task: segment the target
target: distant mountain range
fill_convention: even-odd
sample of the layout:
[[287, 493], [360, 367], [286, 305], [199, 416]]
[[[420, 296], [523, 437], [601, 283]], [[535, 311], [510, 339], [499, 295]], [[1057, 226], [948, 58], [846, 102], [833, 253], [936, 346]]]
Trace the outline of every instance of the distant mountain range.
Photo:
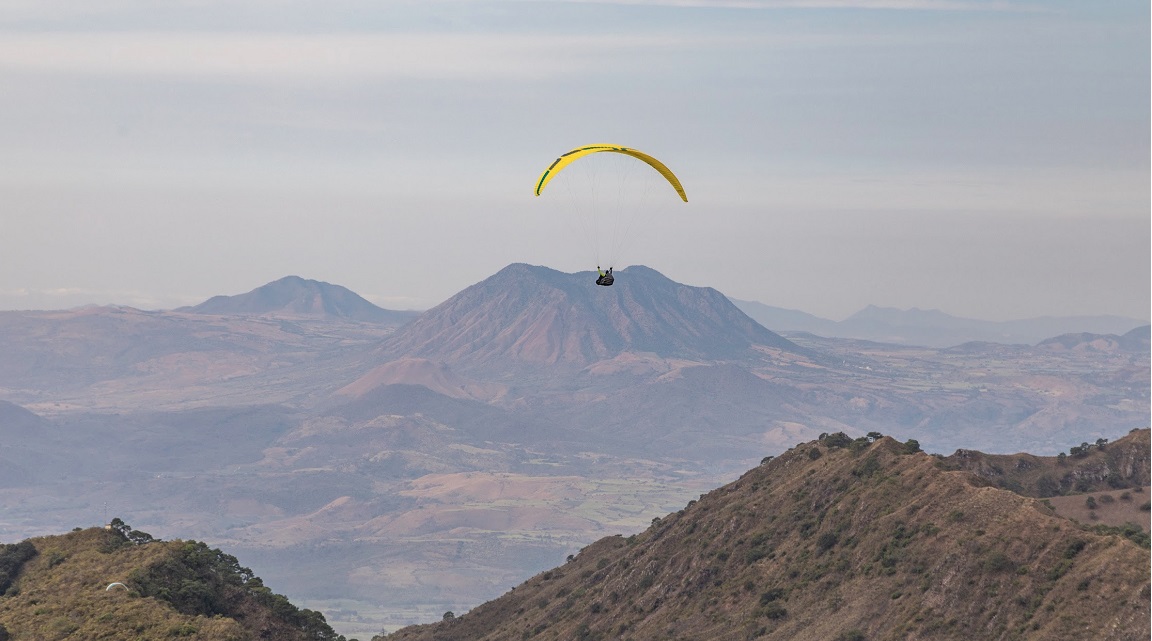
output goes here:
[[1058, 333], [1031, 344], [969, 342], [942, 349], [791, 332], [787, 337], [756, 322], [715, 289], [679, 284], [644, 266], [621, 270], [612, 288], [596, 287], [592, 273], [572, 274], [514, 263], [414, 318], [363, 316], [364, 305], [334, 285], [289, 278], [206, 306], [157, 312], [114, 307], [0, 314], [0, 536], [12, 540], [98, 521], [103, 503], [162, 536], [195, 536], [242, 552], [277, 588], [304, 599], [342, 598], [398, 604], [393, 623], [474, 606], [595, 539], [617, 532], [637, 532], [654, 517], [801, 441], [841, 431], [855, 437], [873, 431], [917, 440], [930, 452], [974, 448], [999, 453], [1030, 451], [1052, 453], [1148, 426], [1150, 377], [1148, 334]]
[[244, 294], [229, 296], [215, 296], [195, 306], [180, 308], [174, 311], [201, 314], [228, 315], [261, 314], [296, 315], [311, 317], [324, 317], [383, 324], [401, 324], [418, 316], [419, 312], [386, 310], [375, 305], [348, 289], [341, 286], [294, 276], [289, 276], [264, 285]]
[[[451, 306], [439, 305], [434, 315], [380, 308], [345, 287], [290, 275], [239, 295], [213, 297], [200, 304], [175, 310], [188, 313], [222, 315], [271, 315], [337, 319], [399, 326], [426, 315], [419, 330], [408, 330], [406, 343], [396, 345], [403, 352], [421, 353], [419, 335], [437, 335], [447, 321], [457, 326], [448, 344], [432, 350], [444, 356], [461, 345], [471, 345], [476, 318], [456, 318], [461, 308], [480, 318], [494, 307], [522, 310], [515, 318], [507, 318], [501, 337], [479, 337], [492, 350], [517, 352], [517, 359], [543, 363], [588, 362], [628, 345], [632, 349], [668, 356], [677, 351], [698, 356], [704, 351], [732, 353], [732, 349], [755, 342], [765, 343], [763, 327], [778, 333], [809, 333], [824, 337], [859, 339], [894, 344], [948, 347], [974, 341], [1029, 345], [1063, 334], [1123, 335], [1148, 322], [1115, 316], [1044, 317], [1000, 322], [955, 317], [937, 310], [901, 309], [870, 306], [839, 322], [800, 311], [780, 308], [753, 301], [731, 300], [737, 308], [763, 328], [751, 327], [745, 319], [736, 319], [729, 310], [694, 327], [676, 325], [685, 319], [666, 317], [666, 302], [685, 296], [696, 299], [691, 305], [716, 306], [721, 294], [713, 289], [674, 284], [646, 266], [635, 266], [622, 270], [620, 281], [611, 289], [589, 292], [585, 286], [589, 273], [572, 274], [515, 264], [453, 297]], [[575, 326], [592, 328], [586, 335], [559, 337], [550, 320], [561, 318]], [[540, 294], [528, 283], [516, 282], [527, 276], [547, 291], [543, 298], [526, 299], [524, 293]], [[589, 318], [567, 318], [558, 311], [588, 308]], [[734, 336], [720, 332], [722, 324], [735, 319], [740, 328]], [[656, 303], [648, 317], [635, 318], [621, 311], [646, 311]], [[657, 317], [670, 324], [662, 328], [651, 324]], [[788, 341], [779, 335], [774, 340], [778, 346]]]
[[732, 299], [736, 306], [765, 327], [781, 333], [803, 332], [825, 337], [858, 339], [893, 344], [950, 347], [969, 342], [992, 342], [1006, 344], [1033, 344], [1058, 335], [1076, 333], [1107, 335], [1123, 335], [1136, 328], [1149, 325], [1147, 321], [1113, 316], [1042, 317], [1000, 322], [960, 318], [935, 310], [910, 309], [906, 310], [870, 306], [841, 321], [833, 321], [800, 311], [774, 307], [758, 302]]
[[1065, 334], [1047, 339], [1038, 343], [1038, 347], [1058, 349], [1098, 351], [1107, 352], [1111, 351], [1148, 352], [1152, 343], [1152, 327], [1144, 325], [1119, 336], [1112, 334], [1104, 335], [1084, 332]]

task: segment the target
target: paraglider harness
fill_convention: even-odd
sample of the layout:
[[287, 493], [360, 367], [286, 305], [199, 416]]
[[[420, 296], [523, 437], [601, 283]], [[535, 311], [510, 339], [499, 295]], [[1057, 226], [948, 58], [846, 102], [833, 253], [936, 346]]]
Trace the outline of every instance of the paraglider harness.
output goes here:
[[599, 265], [597, 269], [600, 277], [596, 280], [596, 285], [605, 286], [611, 286], [614, 282], [614, 277], [612, 273], [613, 270], [611, 266], [606, 272], [601, 270]]

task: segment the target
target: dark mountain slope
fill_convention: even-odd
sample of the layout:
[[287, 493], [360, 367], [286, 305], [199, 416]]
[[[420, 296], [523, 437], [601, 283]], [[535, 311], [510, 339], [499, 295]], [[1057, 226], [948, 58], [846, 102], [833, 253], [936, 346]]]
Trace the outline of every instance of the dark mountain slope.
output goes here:
[[396, 332], [385, 343], [381, 354], [388, 358], [419, 357], [452, 363], [481, 364], [497, 360], [539, 365], [566, 365], [580, 367], [629, 351], [654, 353], [659, 356], [709, 360], [737, 358], [755, 344], [798, 352], [805, 351], [756, 323], [714, 289], [681, 285], [648, 268], [636, 265], [620, 271], [614, 287], [596, 287], [589, 273], [567, 274], [543, 267], [513, 264], [487, 279], [468, 288]]
[[198, 305], [177, 310], [192, 313], [221, 315], [242, 314], [281, 314], [336, 318], [373, 323], [399, 325], [407, 322], [419, 314], [415, 312], [385, 310], [371, 303], [345, 287], [289, 275], [243, 294], [231, 296], [215, 296]]
[[195, 409], [177, 412], [146, 412], [109, 417], [101, 414], [85, 414], [59, 419], [58, 430], [67, 442], [71, 468], [63, 472], [74, 478], [79, 473], [100, 471], [103, 478], [129, 479], [160, 474], [196, 474], [220, 466], [233, 465], [259, 460], [263, 450], [296, 425], [300, 418], [294, 411], [278, 405], [262, 405]]
[[359, 355], [395, 330], [396, 326], [326, 317], [240, 314], [226, 316], [167, 311], [152, 312], [120, 307], [90, 307], [56, 312], [0, 312], [0, 389], [6, 389], [5, 400], [30, 403], [49, 396], [70, 410], [78, 400], [79, 406], [107, 411], [161, 408], [203, 404], [205, 398], [224, 398], [231, 402], [267, 402], [297, 395], [324, 394], [323, 387], [342, 374], [347, 353]]
[[16, 441], [40, 440], [45, 437], [48, 426], [48, 421], [36, 414], [16, 404], [0, 400], [0, 443], [10, 444]]
[[217, 336], [196, 335], [195, 328], [185, 326], [179, 319], [161, 312], [151, 312], [119, 307], [91, 307], [74, 310], [49, 312], [0, 312], [0, 386], [15, 389], [73, 389], [95, 381], [139, 374], [138, 365], [142, 362], [175, 353], [223, 351], [231, 347], [230, 342]]
[[[576, 412], [568, 411], [563, 430], [554, 436], [558, 440], [584, 439], [580, 447], [613, 451], [632, 451], [697, 461], [744, 461], [736, 472], [747, 467], [750, 452], [758, 451], [762, 446], [759, 437], [773, 422], [789, 415], [789, 404], [794, 393], [733, 364], [685, 366], [648, 381], [606, 389], [593, 396]], [[552, 422], [548, 418], [566, 410], [563, 404], [550, 404], [551, 398], [544, 396], [529, 403], [535, 424], [545, 430]]]
[[1120, 342], [1121, 347], [1127, 351], [1147, 353], [1152, 347], [1152, 326], [1147, 325], [1136, 328], [1122, 335]]
[[452, 398], [434, 391], [423, 385], [393, 384], [378, 387], [355, 399], [332, 409], [331, 413], [354, 422], [368, 421], [380, 416], [392, 415], [405, 416], [421, 416], [456, 429], [458, 434], [469, 442], [501, 439], [520, 440], [524, 437], [523, 421], [504, 410], [473, 400]]
[[532, 578], [504, 596], [444, 622], [403, 629], [386, 638], [390, 641], [430, 640], [617, 639], [640, 641], [703, 639], [719, 641], [754, 639], [805, 641], [897, 639], [1079, 641], [1085, 639], [1144, 640], [1150, 635], [1148, 542], [1091, 530], [1053, 515], [1040, 501], [995, 488], [968, 472], [942, 470], [936, 459], [885, 437], [874, 443], [831, 438], [795, 447], [632, 537], [608, 537], [586, 548], [565, 565]]
[[51, 442], [51, 422], [18, 405], [0, 399], [0, 488], [23, 486], [45, 478], [45, 467], [53, 460]]

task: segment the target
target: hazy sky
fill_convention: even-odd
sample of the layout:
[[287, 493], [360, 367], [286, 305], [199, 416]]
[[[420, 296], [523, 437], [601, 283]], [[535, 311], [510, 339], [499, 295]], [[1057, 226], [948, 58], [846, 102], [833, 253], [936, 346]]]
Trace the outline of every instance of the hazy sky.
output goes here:
[[997, 320], [1045, 315], [1114, 314], [1147, 319], [1150, 305], [1150, 21], [1148, 0], [813, 0], [447, 1], [131, 0], [0, 0], [0, 309], [42, 309], [112, 303], [152, 309], [196, 303], [212, 295], [241, 293], [289, 274], [341, 284], [390, 309], [427, 308], [515, 261], [570, 271], [593, 269], [597, 258], [544, 196], [531, 195], [538, 174], [560, 153], [583, 143], [607, 142], [637, 147], [664, 160], [682, 178], [691, 202], [668, 199], [616, 265], [645, 264], [687, 284], [713, 286], [730, 296], [840, 319], [869, 304], [940, 309], [951, 314]]

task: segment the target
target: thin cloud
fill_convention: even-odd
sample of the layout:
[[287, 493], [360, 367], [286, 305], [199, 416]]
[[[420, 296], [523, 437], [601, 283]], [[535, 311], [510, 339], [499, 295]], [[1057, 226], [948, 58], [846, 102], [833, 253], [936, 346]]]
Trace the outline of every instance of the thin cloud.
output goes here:
[[534, 36], [499, 34], [488, 35], [328, 34], [209, 33], [129, 32], [121, 33], [63, 33], [9, 34], [0, 40], [0, 68], [11, 71], [92, 74], [330, 78], [393, 77], [457, 79], [545, 77], [596, 69], [602, 56], [622, 51], [683, 46], [683, 40], [628, 36]]
[[[1040, 3], [1023, 0], [697, 0], [544, 0], [553, 2], [669, 6], [728, 7], [767, 9], [778, 8], [851, 9], [967, 10], [1038, 8]], [[0, 16], [29, 18], [34, 17], [80, 15], [148, 10], [156, 7], [154, 0], [93, 0], [80, 4], [67, 0], [8, 0], [0, 10]], [[233, 8], [239, 5], [251, 10], [280, 11], [300, 5], [291, 0], [171, 0], [165, 5], [170, 8], [194, 8], [201, 11], [224, 7]], [[387, 4], [402, 6], [464, 4], [502, 4], [497, 0], [426, 0], [402, 2], [393, 1]], [[335, 2], [337, 6], [356, 6], [355, 2]], [[542, 0], [518, 0], [522, 2], [538, 3]]]
[[1006, 2], [991, 2], [952, 0], [550, 0], [559, 3], [600, 4], [718, 9], [770, 10], [775, 9], [834, 9], [930, 11], [1042, 11], [1040, 6], [1022, 3]]

